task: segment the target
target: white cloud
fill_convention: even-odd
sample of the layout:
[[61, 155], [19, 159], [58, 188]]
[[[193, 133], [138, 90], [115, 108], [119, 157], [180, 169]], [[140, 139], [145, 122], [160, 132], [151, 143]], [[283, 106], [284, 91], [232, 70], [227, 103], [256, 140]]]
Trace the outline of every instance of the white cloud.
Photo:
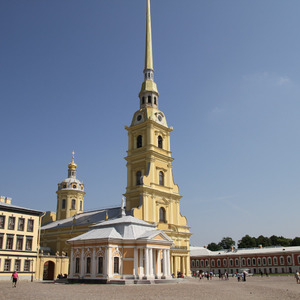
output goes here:
[[243, 76], [243, 83], [246, 85], [258, 85], [279, 86], [283, 86], [288, 84], [292, 82], [290, 78], [288, 76], [284, 75], [280, 75], [276, 73], [264, 72], [257, 72], [259, 73], [248, 74]]

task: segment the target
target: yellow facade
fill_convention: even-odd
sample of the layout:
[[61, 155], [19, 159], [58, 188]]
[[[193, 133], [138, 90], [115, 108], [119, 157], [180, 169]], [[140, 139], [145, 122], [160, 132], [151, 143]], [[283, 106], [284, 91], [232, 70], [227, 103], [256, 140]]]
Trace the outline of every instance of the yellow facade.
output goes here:
[[34, 210], [11, 205], [11, 200], [8, 198], [0, 197], [0, 279], [10, 279], [11, 275], [14, 270], [18, 272], [20, 279], [25, 279], [29, 280], [38, 278], [37, 275], [38, 263], [39, 233], [40, 223], [42, 212]]

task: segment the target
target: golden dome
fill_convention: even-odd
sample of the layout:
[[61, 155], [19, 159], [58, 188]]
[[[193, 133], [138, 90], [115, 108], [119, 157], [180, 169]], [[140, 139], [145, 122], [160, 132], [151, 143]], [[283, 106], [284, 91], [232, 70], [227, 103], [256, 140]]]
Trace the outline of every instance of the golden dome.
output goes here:
[[74, 171], [77, 167], [77, 165], [74, 161], [74, 154], [75, 154], [73, 150], [72, 155], [72, 162], [69, 163], [68, 166], [69, 169], [74, 169]]

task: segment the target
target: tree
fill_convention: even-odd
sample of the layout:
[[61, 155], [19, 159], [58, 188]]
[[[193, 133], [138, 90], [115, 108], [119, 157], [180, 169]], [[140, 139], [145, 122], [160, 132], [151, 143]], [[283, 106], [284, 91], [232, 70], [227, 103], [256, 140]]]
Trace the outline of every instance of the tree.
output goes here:
[[245, 236], [240, 240], [239, 240], [238, 244], [238, 248], [253, 248], [257, 246], [256, 241], [257, 240], [253, 237], [249, 237], [251, 236], [247, 235]]
[[223, 249], [231, 249], [233, 245], [234, 247], [235, 245], [235, 241], [232, 241], [234, 240], [230, 237], [223, 237], [223, 239], [217, 244]]
[[212, 251], [218, 251], [222, 249], [219, 245], [213, 242], [209, 244], [208, 243], [207, 249], [211, 250]]
[[291, 242], [291, 244], [289, 245], [294, 246], [300, 246], [300, 237], [295, 237]]
[[256, 240], [256, 244], [257, 246], [262, 245], [262, 247], [265, 247], [272, 246], [272, 244], [270, 238], [262, 236], [261, 234]]

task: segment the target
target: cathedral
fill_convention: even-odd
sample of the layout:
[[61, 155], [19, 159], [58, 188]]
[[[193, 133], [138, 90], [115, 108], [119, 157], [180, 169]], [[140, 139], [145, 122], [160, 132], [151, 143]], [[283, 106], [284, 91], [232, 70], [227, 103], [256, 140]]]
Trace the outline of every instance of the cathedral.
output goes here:
[[[170, 138], [173, 128], [167, 125], [166, 115], [159, 108], [159, 93], [154, 78], [150, 4], [150, 0], [147, 0], [146, 19], [146, 34], [144, 76], [139, 95], [139, 108], [133, 115], [130, 126], [125, 127], [128, 133], [128, 149], [126, 158], [127, 164], [127, 185], [125, 194], [126, 202], [121, 219], [110, 224], [120, 224], [120, 220], [125, 219], [125, 215], [132, 218], [133, 225], [138, 223], [137, 219], [144, 221], [143, 225], [148, 224], [160, 231], [166, 241], [171, 243], [168, 251], [167, 262], [163, 262], [169, 267], [168, 274], [181, 272], [185, 276], [190, 276], [190, 229], [187, 224], [187, 220], [180, 212], [180, 197], [178, 185], [174, 183], [172, 171], [172, 160], [170, 145]], [[75, 162], [73, 153], [72, 160], [68, 166], [68, 177], [58, 184], [57, 195], [57, 208], [56, 213], [47, 212], [43, 219], [43, 225], [41, 229], [41, 246], [44, 251], [48, 252], [49, 256], [64, 257], [75, 254], [71, 250], [71, 244], [78, 240], [76, 237], [86, 234], [93, 226], [103, 227], [102, 223], [120, 218], [121, 207], [84, 212], [84, 184], [76, 178], [77, 166]], [[143, 259], [138, 256], [139, 268], [144, 266]], [[75, 262], [71, 274], [76, 269]], [[136, 270], [133, 267], [133, 272], [141, 272]], [[53, 271], [53, 276], [57, 275]]]

